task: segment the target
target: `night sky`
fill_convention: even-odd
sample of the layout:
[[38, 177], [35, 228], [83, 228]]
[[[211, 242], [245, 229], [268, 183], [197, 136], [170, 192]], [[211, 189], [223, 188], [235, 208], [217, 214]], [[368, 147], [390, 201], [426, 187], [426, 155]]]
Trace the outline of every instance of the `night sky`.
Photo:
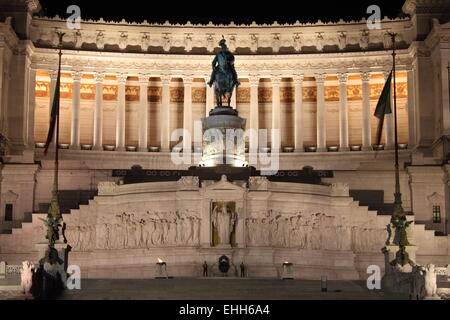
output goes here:
[[323, 21], [338, 21], [340, 17], [347, 21], [354, 19], [359, 20], [363, 17], [369, 16], [366, 12], [368, 6], [374, 4], [379, 5], [382, 11], [382, 16], [394, 18], [401, 14], [401, 8], [405, 0], [360, 0], [354, 1], [306, 0], [272, 0], [271, 4], [267, 1], [232, 1], [228, 0], [192, 1], [176, 2], [172, 0], [118, 0], [111, 1], [89, 0], [40, 0], [43, 10], [41, 15], [67, 17], [66, 8], [73, 3], [80, 6], [83, 19], [97, 19], [102, 17], [106, 20], [119, 21], [123, 18], [130, 22], [134, 21], [139, 22], [145, 20], [149, 22], [162, 23], [167, 20], [173, 23], [185, 23], [189, 20], [193, 23], [206, 23], [210, 21], [217, 23], [227, 23], [231, 22], [248, 24], [254, 21], [261, 23], [271, 23], [275, 21], [282, 23], [292, 23], [298, 20], [302, 22], [316, 22], [319, 18]]

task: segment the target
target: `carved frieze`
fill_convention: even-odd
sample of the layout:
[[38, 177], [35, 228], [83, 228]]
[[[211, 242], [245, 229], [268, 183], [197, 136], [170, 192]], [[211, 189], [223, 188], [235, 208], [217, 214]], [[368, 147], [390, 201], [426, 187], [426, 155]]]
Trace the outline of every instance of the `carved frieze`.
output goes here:
[[140, 87], [138, 86], [127, 86], [129, 85], [125, 86], [125, 93], [126, 101], [128, 102], [132, 102], [139, 101], [140, 99]]
[[162, 87], [150, 86], [148, 88], [148, 102], [157, 103], [161, 103], [162, 101]]
[[184, 101], [184, 88], [182, 87], [171, 87], [170, 90], [170, 102], [173, 103], [183, 103]]
[[237, 103], [250, 103], [250, 88], [246, 87], [238, 87], [237, 92], [236, 99]]
[[192, 90], [192, 102], [195, 103], [206, 103], [206, 88], [204, 87], [193, 87]]
[[270, 87], [259, 87], [258, 90], [258, 102], [261, 103], [271, 103], [272, 101], [272, 88]]

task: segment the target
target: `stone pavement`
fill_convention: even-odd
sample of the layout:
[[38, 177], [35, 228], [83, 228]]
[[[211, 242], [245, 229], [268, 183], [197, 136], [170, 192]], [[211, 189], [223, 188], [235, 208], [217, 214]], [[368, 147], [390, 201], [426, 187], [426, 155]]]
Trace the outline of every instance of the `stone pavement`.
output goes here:
[[66, 291], [61, 299], [76, 300], [195, 300], [315, 300], [361, 300], [405, 299], [409, 297], [397, 295], [389, 295], [379, 291], [369, 291], [365, 286], [365, 281], [328, 281], [328, 292], [321, 292], [320, 281], [263, 279], [231, 279], [177, 278], [164, 280], [148, 279], [141, 280], [131, 279], [118, 280], [114, 279], [84, 279], [81, 283], [82, 290]]

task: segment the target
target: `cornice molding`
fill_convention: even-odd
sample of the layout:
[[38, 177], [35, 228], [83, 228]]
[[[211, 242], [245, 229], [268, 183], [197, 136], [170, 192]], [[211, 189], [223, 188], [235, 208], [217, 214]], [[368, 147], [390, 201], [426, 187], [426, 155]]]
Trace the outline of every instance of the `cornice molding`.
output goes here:
[[[387, 31], [393, 31], [399, 34], [398, 38], [400, 47], [406, 48], [412, 40], [413, 34], [412, 22], [407, 19], [384, 19], [380, 30], [367, 30], [366, 21], [333, 23], [300, 24], [282, 25], [277, 24], [267, 25], [196, 25], [188, 24], [184, 25], [106, 22], [102, 20], [96, 21], [89, 20], [82, 22], [81, 30], [67, 31], [62, 42], [65, 48], [99, 51], [171, 53], [174, 47], [179, 52], [181, 47], [187, 54], [195, 50], [195, 54], [209, 54], [218, 48], [218, 43], [223, 35], [227, 41], [231, 51], [238, 50], [237, 54], [262, 53], [267, 54], [267, 50], [272, 50], [272, 53], [324, 52], [346, 52], [350, 47], [353, 52], [357, 47], [361, 50], [381, 48], [386, 48], [386, 42], [385, 35]], [[35, 18], [31, 25], [31, 39], [38, 47], [56, 47], [58, 43], [55, 31], [61, 29], [66, 30], [66, 21], [58, 18]]]

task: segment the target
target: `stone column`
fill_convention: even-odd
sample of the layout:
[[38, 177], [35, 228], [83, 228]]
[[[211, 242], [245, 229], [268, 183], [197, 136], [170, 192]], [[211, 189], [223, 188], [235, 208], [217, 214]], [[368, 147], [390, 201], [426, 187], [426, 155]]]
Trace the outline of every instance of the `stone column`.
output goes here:
[[80, 102], [81, 96], [80, 98], [81, 90], [81, 72], [75, 71], [72, 75], [73, 82], [72, 95], [72, 108], [71, 131], [71, 140], [70, 149], [76, 150], [80, 150]]
[[323, 152], [327, 151], [326, 140], [326, 120], [325, 97], [325, 84], [326, 74], [319, 74], [315, 75], [317, 87], [317, 152]]
[[237, 96], [237, 88], [235, 87], [232, 93], [231, 100], [230, 104], [233, 109], [237, 109], [236, 94]]
[[255, 76], [251, 76], [249, 79], [250, 81], [250, 119], [249, 128], [252, 130], [250, 134], [249, 141], [249, 146], [250, 152], [258, 152], [258, 141], [259, 119], [259, 106], [258, 97], [259, 77]]
[[116, 111], [116, 151], [125, 151], [125, 142], [126, 110], [126, 87], [125, 89], [127, 78], [127, 74], [117, 74], [118, 88], [118, 101]]
[[416, 134], [415, 129], [416, 131], [415, 120], [416, 122], [415, 116], [416, 112], [415, 99], [415, 85], [414, 81], [415, 77], [413, 69], [407, 71], [407, 81], [408, 99], [407, 103], [408, 109], [408, 116], [409, 140], [408, 144], [411, 149], [416, 145]]
[[[29, 70], [28, 98], [28, 123], [26, 128], [27, 132], [27, 149], [34, 149], [35, 140], [34, 136], [35, 120], [35, 111], [36, 99], [35, 95], [36, 79], [36, 70], [30, 67]], [[0, 86], [0, 101], [1, 99], [2, 91]], [[3, 75], [0, 73], [0, 77]], [[1, 100], [0, 103], [1, 105]]]
[[[272, 152], [279, 153], [281, 148], [281, 117], [280, 112], [281, 114], [280, 105], [280, 92], [281, 76], [276, 76], [272, 78], [272, 95], [273, 93], [272, 100], [272, 139], [271, 148]], [[275, 142], [277, 142], [277, 149], [274, 148]], [[277, 135], [273, 135], [275, 131], [279, 131]], [[275, 139], [278, 140], [279, 141], [275, 141]]]
[[102, 120], [103, 114], [102, 110], [103, 104], [103, 86], [104, 74], [100, 73], [96, 73], [95, 76], [96, 88], [96, 92], [95, 96], [96, 100], [95, 104], [94, 121], [94, 141], [93, 150], [103, 150], [102, 139]]
[[209, 75], [206, 79], [205, 77], [206, 87], [206, 99], [205, 112], [205, 116], [208, 117], [209, 115], [210, 110], [214, 108], [215, 106], [215, 97], [214, 88], [209, 86], [207, 83], [209, 80]]
[[371, 142], [371, 138], [370, 105], [370, 72], [361, 72], [362, 88], [362, 122], [363, 120], [362, 127], [362, 150], [367, 151], [372, 150]]
[[170, 82], [171, 78], [169, 74], [161, 76], [162, 84], [162, 103], [160, 115], [161, 115], [160, 123], [161, 127], [161, 152], [170, 152]]
[[51, 114], [52, 107], [53, 101], [53, 99], [55, 91], [58, 74], [57, 70], [51, 70], [50, 72], [49, 70], [50, 82], [50, 89], [49, 87], [50, 92], [49, 109], [49, 117]]
[[143, 152], [148, 152], [148, 93], [149, 75], [139, 75], [140, 93], [140, 103], [138, 115], [139, 117], [139, 132], [138, 151]]
[[[392, 113], [390, 114], [386, 114], [385, 117], [384, 128], [385, 126], [385, 132], [386, 144], [385, 149], [390, 150], [391, 150], [395, 148], [395, 138], [394, 117], [394, 103], [391, 99]], [[389, 78], [390, 71], [384, 73], [384, 77], [385, 81]], [[394, 94], [394, 88], [393, 84], [391, 84], [392, 88], [392, 98], [393, 100]]]
[[339, 151], [349, 151], [348, 120], [348, 115], [347, 92], [347, 84], [348, 76], [345, 72], [338, 75], [340, 91], [339, 100], [340, 104], [339, 113], [339, 120], [340, 144]]
[[295, 99], [294, 101], [295, 119], [294, 126], [295, 134], [294, 132], [295, 140], [295, 152], [304, 152], [303, 126], [303, 85], [304, 75], [299, 75], [294, 78]]
[[184, 89], [184, 98], [183, 121], [183, 128], [190, 134], [190, 139], [183, 138], [183, 153], [191, 153], [192, 151], [193, 128], [192, 111], [192, 86], [193, 78], [190, 76], [183, 77]]

